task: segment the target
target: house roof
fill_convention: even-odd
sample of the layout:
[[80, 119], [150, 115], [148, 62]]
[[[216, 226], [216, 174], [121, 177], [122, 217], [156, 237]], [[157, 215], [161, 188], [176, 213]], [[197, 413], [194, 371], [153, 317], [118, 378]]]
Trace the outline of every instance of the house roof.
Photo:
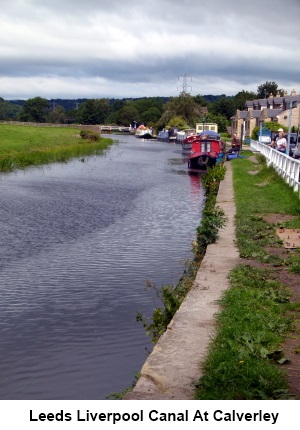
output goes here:
[[261, 106], [267, 106], [267, 99], [259, 99], [258, 101]]
[[284, 97], [274, 97], [273, 100], [274, 103], [277, 104], [281, 104], [283, 103]]
[[293, 96], [285, 96], [284, 98], [286, 102], [290, 102], [299, 101], [300, 103], [300, 95], [297, 95]]
[[231, 119], [246, 119], [249, 111], [245, 110], [241, 111], [237, 111], [236, 114], [231, 117]]
[[254, 111], [250, 112], [251, 113], [251, 117], [256, 118], [260, 118], [262, 113], [262, 111], [258, 110], [252, 110]]
[[283, 109], [266, 109], [266, 112], [265, 113], [267, 117], [272, 118], [278, 115], [282, 112], [283, 112]]
[[240, 118], [244, 119], [247, 118], [248, 111], [241, 111], [240, 114]]
[[[248, 112], [251, 109], [258, 110], [259, 106], [261, 108], [266, 108], [269, 106], [271, 106], [279, 108], [282, 110], [291, 103], [293, 104], [293, 107], [298, 106], [299, 103], [300, 105], [300, 94], [296, 95], [286, 95], [282, 97], [280, 96], [276, 97], [268, 97], [267, 99], [263, 99], [247, 100], [245, 104], [245, 108]], [[276, 116], [277, 114], [281, 112], [274, 113], [274, 111], [271, 116]]]

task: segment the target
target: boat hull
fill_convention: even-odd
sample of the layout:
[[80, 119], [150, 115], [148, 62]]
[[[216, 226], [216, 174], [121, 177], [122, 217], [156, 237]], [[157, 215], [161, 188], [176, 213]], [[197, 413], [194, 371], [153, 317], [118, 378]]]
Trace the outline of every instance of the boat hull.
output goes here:
[[194, 156], [189, 158], [188, 165], [189, 169], [200, 170], [207, 170], [207, 168], [211, 168], [215, 166], [217, 161], [217, 157], [213, 157], [208, 154], [195, 154]]
[[192, 147], [192, 143], [190, 142], [182, 142], [182, 149], [186, 151], [188, 150], [190, 151]]
[[135, 131], [135, 137], [137, 138], [148, 139], [152, 139], [153, 137], [152, 133], [152, 129], [144, 126], [145, 125], [140, 125]]
[[136, 139], [137, 138], [144, 139], [153, 139], [153, 135], [152, 134], [147, 132], [148, 133], [139, 134], [135, 134]]
[[222, 142], [214, 139], [196, 139], [192, 144], [191, 153], [188, 160], [188, 168], [195, 170], [206, 170], [216, 165], [217, 162], [223, 159]]

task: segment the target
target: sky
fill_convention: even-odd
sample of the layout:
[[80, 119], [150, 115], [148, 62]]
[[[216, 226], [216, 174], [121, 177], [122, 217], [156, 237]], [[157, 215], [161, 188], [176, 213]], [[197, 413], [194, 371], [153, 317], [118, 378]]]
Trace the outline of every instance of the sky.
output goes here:
[[274, 81], [290, 94], [293, 89], [300, 93], [300, 0], [125, 0], [0, 0], [0, 96], [6, 100], [31, 98], [35, 97], [71, 99], [84, 98], [170, 97], [179, 95], [183, 88], [192, 95], [222, 94], [233, 95], [243, 90], [256, 92], [259, 85], [268, 81]]

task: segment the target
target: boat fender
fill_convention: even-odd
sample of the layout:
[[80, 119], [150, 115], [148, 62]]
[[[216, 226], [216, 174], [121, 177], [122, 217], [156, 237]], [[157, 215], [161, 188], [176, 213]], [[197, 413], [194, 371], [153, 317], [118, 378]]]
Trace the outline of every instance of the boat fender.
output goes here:
[[209, 158], [206, 154], [206, 156], [203, 155], [199, 157], [198, 161], [198, 165], [201, 166], [206, 166], [208, 164]]

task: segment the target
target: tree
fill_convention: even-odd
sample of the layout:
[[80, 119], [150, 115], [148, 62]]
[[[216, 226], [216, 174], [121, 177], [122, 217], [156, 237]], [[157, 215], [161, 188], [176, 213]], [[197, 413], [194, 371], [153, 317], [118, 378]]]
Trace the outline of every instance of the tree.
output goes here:
[[118, 126], [119, 125], [128, 126], [128, 125], [133, 123], [134, 121], [139, 122], [139, 113], [137, 109], [133, 106], [132, 102], [129, 101], [125, 103], [125, 104], [120, 110], [117, 114], [116, 118]]
[[145, 124], [149, 125], [149, 124], [153, 125], [158, 121], [161, 116], [161, 112], [158, 108], [154, 107], [152, 107], [148, 109], [140, 114], [140, 121]]
[[216, 115], [221, 115], [225, 117], [229, 120], [235, 113], [236, 112], [236, 108], [233, 99], [228, 97], [223, 97], [218, 101], [214, 103], [211, 107], [211, 113], [215, 114]]
[[194, 95], [193, 99], [196, 104], [202, 107], [208, 106], [209, 105], [209, 101], [206, 100], [203, 96], [199, 95], [195, 96]]
[[163, 111], [163, 101], [159, 98], [151, 97], [149, 98], [146, 97], [135, 100], [132, 101], [133, 106], [138, 110], [139, 114], [141, 114], [146, 111], [152, 108], [155, 108], [159, 110], [161, 115]]
[[[264, 124], [264, 128], [265, 126], [269, 131], [273, 132], [277, 132], [279, 128], [281, 128], [285, 131], [288, 131], [288, 127], [284, 126], [277, 122], [267, 122], [267, 120]], [[255, 140], [257, 139], [260, 131], [260, 126], [256, 126], [258, 127], [254, 127], [253, 132], [252, 130], [251, 138]]]
[[271, 93], [274, 96], [276, 96], [279, 91], [280, 96], [283, 96], [284, 90], [282, 89], [278, 89], [278, 84], [273, 81], [266, 81], [266, 82], [258, 86], [257, 91], [257, 98], [266, 98], [270, 96]]
[[246, 101], [250, 101], [255, 99], [257, 98], [257, 94], [253, 92], [250, 92], [242, 90], [243, 91], [238, 92], [233, 98], [234, 104], [235, 104], [235, 108], [240, 110], [244, 110], [245, 108]]
[[180, 129], [187, 129], [188, 127], [185, 120], [182, 116], [176, 116], [172, 118], [171, 118], [167, 125], [166, 124], [166, 128], [175, 127], [179, 128]]
[[77, 120], [82, 124], [104, 124], [107, 117], [110, 111], [110, 107], [109, 103], [107, 99], [90, 99], [85, 102], [81, 104], [77, 112]]
[[19, 115], [21, 110], [21, 106], [15, 104], [8, 101], [6, 101], [2, 98], [0, 96], [0, 120], [13, 120], [17, 119]]
[[64, 108], [61, 106], [57, 106], [49, 113], [48, 117], [48, 121], [52, 123], [60, 124], [64, 124], [66, 120], [66, 117]]
[[116, 100], [112, 99], [114, 100], [112, 106], [112, 111], [116, 112], [122, 108], [125, 104], [125, 101], [123, 100], [118, 99]]
[[195, 103], [192, 96], [186, 93], [182, 92], [178, 97], [175, 97], [165, 104], [164, 108], [164, 112], [162, 116], [158, 122], [158, 126], [162, 128], [166, 126], [172, 118], [178, 116], [184, 119], [186, 124], [194, 127], [196, 123], [201, 115], [201, 107]]
[[46, 122], [47, 118], [47, 114], [49, 109], [49, 105], [48, 101], [44, 98], [39, 97], [35, 97], [35, 98], [28, 99], [23, 105], [20, 117], [22, 121], [31, 121], [40, 123], [42, 122]]
[[205, 121], [207, 122], [216, 123], [218, 126], [218, 131], [221, 132], [225, 132], [227, 131], [227, 127], [229, 124], [229, 122], [225, 116], [219, 114], [217, 115], [211, 114], [213, 113], [209, 113], [205, 115]]

